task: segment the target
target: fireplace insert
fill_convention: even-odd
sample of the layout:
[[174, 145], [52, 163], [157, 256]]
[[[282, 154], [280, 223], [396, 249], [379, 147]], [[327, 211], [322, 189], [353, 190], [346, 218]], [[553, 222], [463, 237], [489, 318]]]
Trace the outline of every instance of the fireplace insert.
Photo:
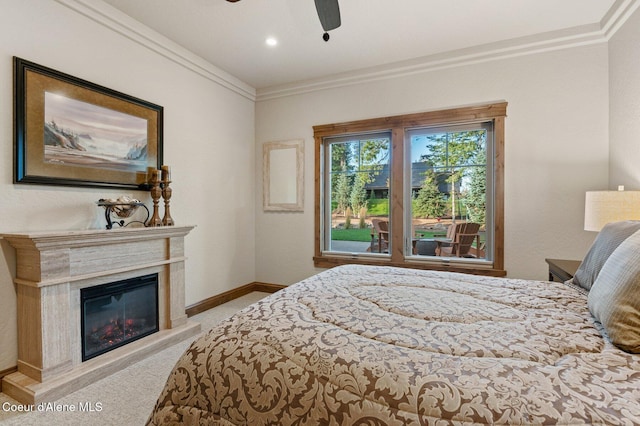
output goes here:
[[153, 333], [159, 331], [158, 296], [158, 274], [152, 274], [93, 287], [81, 289], [81, 322], [82, 344], [82, 360], [85, 361]]

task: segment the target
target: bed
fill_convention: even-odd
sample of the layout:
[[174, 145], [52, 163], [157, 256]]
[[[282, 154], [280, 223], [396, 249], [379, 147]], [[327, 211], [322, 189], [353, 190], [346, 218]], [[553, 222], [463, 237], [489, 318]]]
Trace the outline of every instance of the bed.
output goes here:
[[[601, 284], [596, 281], [589, 290], [576, 284], [499, 278], [401, 268], [348, 265], [324, 271], [272, 295], [233, 316], [196, 340], [176, 364], [149, 418], [149, 425], [190, 424], [253, 425], [280, 424], [314, 425], [497, 424], [591, 424], [624, 425], [640, 424], [640, 359], [639, 333], [623, 333], [623, 341], [608, 317], [591, 305], [604, 299], [599, 294], [592, 304], [591, 299]], [[597, 280], [623, 280], [619, 274], [630, 274], [635, 293], [640, 296], [638, 266], [628, 267], [629, 256], [640, 266], [640, 233], [633, 233], [636, 245], [621, 256], [616, 256], [630, 237], [608, 255]], [[636, 303], [631, 325], [640, 318]], [[625, 295], [623, 304], [634, 298]]]

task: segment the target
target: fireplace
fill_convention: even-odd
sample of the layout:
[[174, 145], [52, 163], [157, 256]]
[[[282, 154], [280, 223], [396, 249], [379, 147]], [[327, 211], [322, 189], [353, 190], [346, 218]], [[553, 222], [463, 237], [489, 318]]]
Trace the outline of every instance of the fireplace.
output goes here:
[[93, 287], [81, 289], [81, 322], [82, 344], [82, 362], [144, 337], [158, 331], [158, 274], [151, 274]]
[[[0, 234], [16, 251], [16, 276], [18, 356], [17, 371], [2, 377], [2, 389], [4, 393], [25, 404], [55, 401], [66, 395], [198, 333], [200, 325], [188, 319], [185, 310], [185, 272], [184, 237], [194, 228], [190, 226], [169, 226], [165, 227], [129, 227], [107, 230], [57, 231], [16, 234]], [[118, 329], [126, 329], [127, 325], [137, 326], [116, 338], [106, 338]]]

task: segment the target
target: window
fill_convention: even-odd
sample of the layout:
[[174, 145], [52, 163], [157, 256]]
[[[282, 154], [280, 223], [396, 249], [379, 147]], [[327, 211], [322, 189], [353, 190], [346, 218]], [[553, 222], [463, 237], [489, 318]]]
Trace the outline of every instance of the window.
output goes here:
[[[408, 144], [410, 159], [406, 168], [410, 174], [406, 177], [408, 192], [405, 197], [408, 215], [405, 222], [410, 225], [408, 231], [411, 236], [411, 254], [421, 257], [449, 257], [449, 261], [468, 262], [492, 259], [493, 221], [492, 201], [493, 179], [488, 179], [487, 169], [492, 170], [493, 124], [491, 121], [451, 126], [416, 129], [408, 131], [405, 139]], [[447, 238], [455, 241], [447, 244]]]
[[316, 266], [329, 267], [347, 263], [400, 266], [425, 269], [449, 270], [494, 275], [506, 275], [503, 267], [503, 164], [505, 103], [492, 104], [313, 127], [316, 146], [316, 247], [314, 261]]
[[389, 166], [391, 134], [387, 133], [353, 135], [342, 137], [328, 138], [324, 139], [326, 174], [323, 202], [325, 228], [322, 245], [330, 252], [354, 253], [377, 252], [382, 253], [383, 245], [372, 241], [370, 229], [372, 223], [366, 219], [374, 217], [378, 220], [388, 220], [389, 204]]

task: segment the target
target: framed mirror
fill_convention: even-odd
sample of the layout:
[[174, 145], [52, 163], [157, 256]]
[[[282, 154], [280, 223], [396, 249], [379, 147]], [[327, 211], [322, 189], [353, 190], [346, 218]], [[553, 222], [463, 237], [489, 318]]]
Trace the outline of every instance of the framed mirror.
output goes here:
[[287, 141], [267, 142], [263, 144], [263, 211], [303, 211], [304, 176], [304, 139]]

